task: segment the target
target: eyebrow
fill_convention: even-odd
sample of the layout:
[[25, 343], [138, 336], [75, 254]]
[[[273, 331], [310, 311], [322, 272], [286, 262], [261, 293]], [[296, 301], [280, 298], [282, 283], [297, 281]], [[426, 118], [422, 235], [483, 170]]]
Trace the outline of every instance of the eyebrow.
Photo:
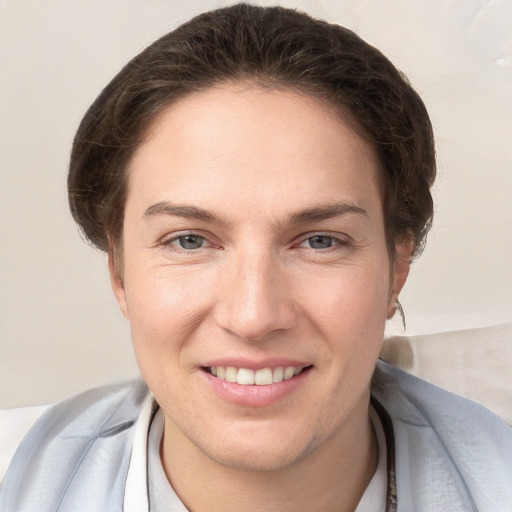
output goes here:
[[[368, 212], [356, 204], [350, 202], [343, 201], [335, 203], [317, 206], [289, 214], [285, 219], [283, 224], [296, 225], [315, 221], [324, 220], [352, 213], [353, 214], [368, 216]], [[174, 216], [214, 223], [221, 224], [227, 224], [212, 212], [195, 206], [187, 205], [176, 205], [165, 201], [161, 201], [147, 208], [144, 213], [143, 217], [150, 217], [162, 215]]]
[[287, 219], [287, 223], [294, 225], [315, 221], [324, 220], [352, 213], [361, 215], [368, 216], [367, 211], [361, 207], [353, 203], [343, 201], [330, 204], [322, 205], [290, 214]]
[[166, 201], [162, 201], [155, 204], [146, 209], [143, 216], [145, 217], [149, 217], [161, 215], [166, 215], [175, 216], [203, 221], [220, 223], [220, 219], [212, 213], [206, 210], [194, 206], [184, 205], [175, 205]]

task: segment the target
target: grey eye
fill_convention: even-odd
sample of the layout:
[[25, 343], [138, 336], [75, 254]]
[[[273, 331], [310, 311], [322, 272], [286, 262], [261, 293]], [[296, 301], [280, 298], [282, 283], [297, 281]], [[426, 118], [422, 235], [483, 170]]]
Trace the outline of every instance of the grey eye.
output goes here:
[[315, 235], [307, 239], [310, 247], [316, 249], [324, 249], [328, 248], [332, 246], [334, 242], [333, 237], [325, 235]]
[[197, 235], [189, 234], [191, 235], [182, 236], [177, 239], [178, 243], [181, 248], [189, 250], [198, 249], [202, 247], [205, 240], [205, 238], [201, 236]]

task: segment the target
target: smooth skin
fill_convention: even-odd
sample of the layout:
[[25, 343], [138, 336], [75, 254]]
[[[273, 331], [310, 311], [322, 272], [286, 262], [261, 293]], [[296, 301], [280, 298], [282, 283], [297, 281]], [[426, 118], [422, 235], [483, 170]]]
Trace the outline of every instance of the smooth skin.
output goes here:
[[[386, 319], [394, 313], [394, 305], [409, 271], [411, 243], [397, 245], [398, 258], [391, 263], [386, 244], [378, 165], [373, 149], [338, 114], [319, 101], [290, 90], [263, 89], [249, 84], [225, 84], [182, 98], [162, 113], [151, 127], [131, 162], [122, 243], [122, 267], [111, 250], [109, 261], [113, 288], [122, 311], [130, 323], [139, 369], [166, 416], [161, 456], [169, 482], [191, 511], [241, 511], [354, 510], [377, 466], [377, 447], [368, 412], [370, 381], [381, 347]], [[238, 405], [218, 395], [204, 366], [221, 358], [244, 361], [256, 366], [283, 359], [306, 363], [310, 368], [286, 396], [261, 407]]]

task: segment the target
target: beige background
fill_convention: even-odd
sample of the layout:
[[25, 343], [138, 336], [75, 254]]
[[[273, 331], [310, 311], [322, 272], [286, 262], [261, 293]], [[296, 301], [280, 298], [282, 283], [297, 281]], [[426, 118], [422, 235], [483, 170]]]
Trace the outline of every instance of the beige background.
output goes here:
[[[84, 388], [137, 374], [131, 350], [128, 328], [118, 311], [108, 284], [104, 257], [83, 244], [68, 213], [65, 186], [69, 148], [79, 120], [94, 97], [127, 60], [156, 38], [200, 11], [233, 3], [220, 1], [120, 0], [0, 0], [0, 408], [49, 402]], [[407, 74], [428, 105], [436, 132], [439, 160], [439, 180], [435, 188], [436, 208], [435, 226], [424, 254], [415, 264], [402, 298], [409, 333], [416, 334], [483, 326], [512, 321], [512, 29], [512, 1], [506, 0], [353, 0], [257, 2], [298, 7], [313, 14], [347, 26], [381, 49]], [[399, 326], [394, 322], [389, 331], [396, 332]]]

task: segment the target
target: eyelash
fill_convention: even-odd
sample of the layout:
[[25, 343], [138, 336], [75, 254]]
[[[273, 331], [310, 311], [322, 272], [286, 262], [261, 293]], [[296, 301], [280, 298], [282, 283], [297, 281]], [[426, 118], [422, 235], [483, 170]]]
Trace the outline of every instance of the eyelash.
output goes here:
[[329, 239], [331, 243], [328, 247], [322, 248], [308, 247], [304, 247], [306, 250], [323, 253], [348, 248], [351, 243], [348, 237], [343, 237], [338, 234], [335, 235], [331, 233], [321, 232], [316, 232], [312, 233], [309, 233], [302, 237], [298, 245], [300, 248], [305, 242], [310, 241], [315, 238], [324, 238]]
[[[303, 237], [301, 244], [305, 242], [314, 238], [327, 238], [335, 245], [344, 245], [348, 244], [348, 238], [341, 238], [340, 236], [334, 235], [330, 233], [308, 233], [307, 236]], [[332, 246], [326, 247], [328, 248], [333, 247]]]
[[185, 232], [179, 233], [169, 238], [165, 237], [159, 242], [159, 245], [170, 250], [183, 253], [194, 253], [200, 249], [205, 247], [202, 245], [195, 249], [187, 249], [174, 244], [179, 243], [179, 241], [187, 238], [188, 237], [197, 237], [203, 240], [203, 244], [205, 241], [210, 243], [209, 247], [219, 247], [215, 244], [203, 233], [192, 231]]
[[[219, 248], [220, 246], [211, 241], [210, 237], [201, 232], [191, 231], [187, 231], [176, 234], [170, 238], [164, 237], [159, 243], [160, 246], [173, 251], [186, 254], [193, 254], [201, 249], [210, 248]], [[300, 248], [317, 253], [324, 253], [348, 248], [351, 243], [348, 237], [343, 237], [326, 232], [313, 232], [301, 237], [297, 243], [292, 244], [292, 248]], [[196, 248], [187, 248], [178, 246], [179, 241], [188, 237], [198, 237], [201, 241], [201, 246]], [[327, 247], [305, 247], [303, 244], [310, 240], [310, 242], [315, 238], [326, 238], [331, 244]], [[209, 245], [205, 246], [203, 245], [206, 241]]]

